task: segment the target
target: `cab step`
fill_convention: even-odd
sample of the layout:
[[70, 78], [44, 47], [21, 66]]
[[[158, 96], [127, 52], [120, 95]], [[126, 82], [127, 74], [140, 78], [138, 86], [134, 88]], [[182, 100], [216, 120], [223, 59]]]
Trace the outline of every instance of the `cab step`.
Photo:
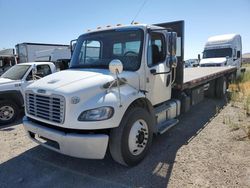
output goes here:
[[164, 133], [171, 128], [176, 125], [179, 121], [178, 119], [170, 119], [157, 125], [157, 132], [158, 134], [162, 134]]

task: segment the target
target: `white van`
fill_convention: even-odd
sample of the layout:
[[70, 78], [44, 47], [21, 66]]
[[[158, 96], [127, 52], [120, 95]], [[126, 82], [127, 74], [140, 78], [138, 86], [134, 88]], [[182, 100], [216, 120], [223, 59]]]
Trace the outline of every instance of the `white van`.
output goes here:
[[203, 58], [200, 62], [200, 66], [202, 67], [213, 66], [236, 66], [238, 71], [237, 72], [238, 76], [240, 73], [240, 69], [242, 61], [242, 49], [241, 36], [238, 34], [227, 34], [223, 35], [213, 36], [209, 38], [205, 45], [203, 53]]

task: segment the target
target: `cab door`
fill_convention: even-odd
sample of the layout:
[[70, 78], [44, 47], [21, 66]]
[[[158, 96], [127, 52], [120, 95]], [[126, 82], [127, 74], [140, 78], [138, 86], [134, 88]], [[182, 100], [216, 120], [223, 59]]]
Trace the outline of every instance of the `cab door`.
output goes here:
[[155, 105], [170, 99], [171, 97], [171, 73], [169, 64], [166, 63], [167, 59], [167, 54], [168, 50], [167, 49], [166, 32], [164, 31], [159, 31], [155, 32], [150, 32], [148, 40], [147, 56], [146, 79], [146, 84], [147, 96], [153, 105]]

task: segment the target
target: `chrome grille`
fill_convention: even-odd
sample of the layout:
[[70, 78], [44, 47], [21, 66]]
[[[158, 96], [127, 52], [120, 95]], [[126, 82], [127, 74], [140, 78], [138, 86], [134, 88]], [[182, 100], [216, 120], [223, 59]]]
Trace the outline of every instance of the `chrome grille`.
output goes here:
[[28, 114], [53, 122], [58, 123], [62, 123], [64, 122], [65, 102], [64, 97], [63, 97], [59, 95], [53, 95], [47, 96], [36, 94], [32, 92], [27, 92], [26, 95], [26, 110]]

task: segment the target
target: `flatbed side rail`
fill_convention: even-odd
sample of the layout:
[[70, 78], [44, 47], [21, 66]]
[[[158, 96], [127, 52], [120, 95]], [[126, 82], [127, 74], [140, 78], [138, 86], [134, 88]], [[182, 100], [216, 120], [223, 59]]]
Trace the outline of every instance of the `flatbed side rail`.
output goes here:
[[175, 89], [178, 89], [184, 90], [186, 89], [190, 89], [206, 83], [212, 80], [214, 80], [224, 75], [228, 75], [232, 73], [237, 71], [237, 69], [236, 67], [232, 67], [230, 68], [216, 72], [205, 75], [194, 79], [191, 79], [187, 81], [184, 80], [184, 82], [182, 86], [178, 88]]

